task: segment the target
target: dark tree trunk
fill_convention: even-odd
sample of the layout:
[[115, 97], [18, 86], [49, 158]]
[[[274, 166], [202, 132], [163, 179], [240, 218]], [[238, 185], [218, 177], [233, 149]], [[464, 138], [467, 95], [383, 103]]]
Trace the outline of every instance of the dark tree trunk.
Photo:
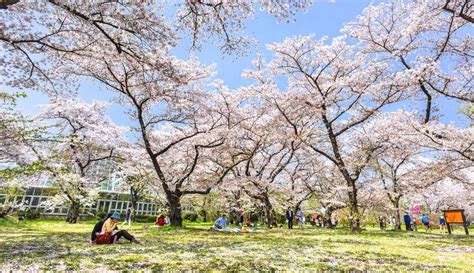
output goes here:
[[76, 223], [79, 216], [80, 210], [80, 203], [77, 201], [72, 201], [69, 207], [68, 213], [66, 217], [66, 221], [71, 224], [72, 224]]
[[200, 212], [200, 213], [202, 217], [203, 222], [207, 222], [207, 214], [206, 210], [202, 209]]
[[355, 183], [354, 181], [351, 186], [352, 190], [349, 192], [350, 212], [350, 223], [351, 231], [354, 232], [359, 232], [361, 231], [360, 224], [360, 217], [358, 209], [357, 190]]
[[207, 211], [205, 210], [207, 198], [205, 197], [204, 196], [203, 201], [202, 208], [200, 212], [203, 222], [207, 222]]
[[168, 196], [168, 203], [170, 210], [170, 216], [169, 214], [170, 221], [170, 225], [172, 226], [181, 227], [182, 225], [182, 210], [180, 202], [180, 198], [179, 195], [173, 194], [172, 194]]
[[272, 227], [277, 225], [275, 217], [275, 212], [273, 207], [269, 199], [267, 194], [265, 194], [264, 197], [264, 201], [265, 209], [267, 217], [267, 226], [271, 228]]
[[5, 203], [3, 205], [1, 210], [0, 211], [0, 218], [4, 218], [5, 217], [11, 212], [13, 208], [8, 203], [7, 205], [7, 201], [5, 201]]
[[332, 228], [333, 226], [331, 219], [333, 211], [334, 211], [332, 207], [329, 206], [328, 208], [327, 206], [323, 216], [323, 226], [327, 228]]

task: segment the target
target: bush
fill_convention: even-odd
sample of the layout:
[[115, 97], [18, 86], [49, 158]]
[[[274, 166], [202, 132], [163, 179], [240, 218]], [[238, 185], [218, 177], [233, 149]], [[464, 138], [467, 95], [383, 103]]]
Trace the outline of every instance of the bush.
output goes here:
[[41, 215], [40, 211], [36, 210], [32, 210], [28, 208], [24, 210], [21, 210], [17, 211], [17, 215], [19, 219], [20, 218], [31, 220], [39, 219]]
[[136, 222], [142, 223], [155, 222], [156, 218], [156, 216], [148, 215], [136, 215], [132, 220]]
[[183, 214], [183, 218], [186, 220], [192, 221], [193, 222], [197, 221], [198, 217], [198, 213], [196, 212], [186, 212]]
[[258, 223], [260, 219], [260, 215], [258, 213], [254, 212], [255, 213], [251, 213], [250, 216], [250, 221], [253, 223]]
[[99, 220], [104, 219], [107, 215], [108, 213], [104, 211], [100, 211], [96, 213], [96, 218]]

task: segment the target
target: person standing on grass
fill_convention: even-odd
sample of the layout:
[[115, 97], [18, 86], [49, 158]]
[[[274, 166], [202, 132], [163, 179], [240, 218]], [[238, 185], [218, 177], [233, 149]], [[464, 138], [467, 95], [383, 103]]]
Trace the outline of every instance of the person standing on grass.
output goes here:
[[113, 244], [117, 242], [122, 237], [123, 237], [133, 243], [141, 244], [134, 236], [133, 236], [125, 230], [118, 230], [117, 226], [120, 220], [120, 212], [114, 212], [104, 223], [100, 234], [97, 235], [96, 242], [98, 244]]
[[385, 230], [384, 216], [383, 218], [383, 216], [379, 216], [379, 222], [380, 228], [381, 230]]
[[404, 215], [404, 222], [406, 227], [406, 231], [412, 231], [411, 226], [411, 218], [408, 212]]
[[127, 223], [128, 221], [128, 225], [130, 228], [131, 224], [131, 220], [132, 208], [132, 204], [130, 203], [127, 210], [125, 217], [125, 221], [122, 223], [123, 225]]
[[296, 212], [298, 224], [301, 230], [302, 228], [303, 230], [304, 224], [304, 216], [302, 211], [300, 210], [302, 209], [298, 209], [297, 214]]
[[286, 212], [286, 218], [288, 222], [288, 229], [292, 229], [293, 227], [293, 222], [294, 214], [291, 208], [292, 207], [288, 207], [288, 210]]
[[424, 215], [421, 218], [421, 220], [425, 228], [426, 232], [429, 232], [431, 230], [430, 226], [430, 222], [429, 218], [426, 214], [422, 214]]
[[446, 221], [443, 215], [442, 216], [441, 215], [439, 219], [440, 231], [442, 233], [446, 233]]
[[412, 219], [411, 226], [413, 231], [418, 232], [417, 227], [417, 221], [416, 216], [413, 216]]

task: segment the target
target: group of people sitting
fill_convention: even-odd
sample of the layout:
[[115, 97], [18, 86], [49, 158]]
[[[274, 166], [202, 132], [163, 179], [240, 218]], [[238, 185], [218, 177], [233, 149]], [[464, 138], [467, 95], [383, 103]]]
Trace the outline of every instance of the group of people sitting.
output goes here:
[[253, 226], [257, 227], [251, 223], [250, 219], [247, 219], [247, 221], [241, 223], [241, 228], [228, 228], [227, 225], [227, 220], [225, 215], [223, 215], [217, 219], [214, 223], [213, 227], [211, 229], [222, 231], [239, 232], [247, 233], [248, 232], [257, 232], [257, 230], [248, 228]]
[[98, 244], [113, 244], [118, 242], [121, 237], [123, 237], [129, 241], [129, 242], [134, 243], [141, 244], [135, 237], [125, 230], [119, 230], [118, 223], [120, 222], [121, 216], [119, 212], [114, 212], [108, 214], [105, 218], [99, 221], [94, 227], [91, 234], [91, 243]]

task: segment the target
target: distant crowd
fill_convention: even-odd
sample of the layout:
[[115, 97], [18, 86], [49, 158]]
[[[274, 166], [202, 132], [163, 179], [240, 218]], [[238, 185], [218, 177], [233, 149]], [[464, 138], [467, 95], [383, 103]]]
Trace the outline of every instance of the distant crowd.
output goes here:
[[[91, 243], [100, 244], [110, 244], [117, 243], [120, 238], [124, 238], [129, 241], [135, 243], [140, 243], [135, 237], [125, 230], [118, 229], [118, 224], [121, 220], [121, 216], [119, 212], [113, 212], [102, 219], [95, 225], [91, 234]], [[308, 221], [314, 226], [338, 226], [338, 219], [325, 219], [320, 215], [313, 213], [305, 215], [300, 208], [295, 212], [289, 206], [285, 214], [286, 221], [288, 229], [293, 229], [294, 221], [300, 229], [304, 228], [306, 222]], [[423, 226], [426, 232], [432, 231], [435, 226], [439, 226], [440, 233], [446, 232], [446, 221], [444, 216], [440, 216], [435, 223], [426, 213], [419, 216], [406, 212], [403, 218], [406, 231], [418, 231], [418, 227]], [[239, 228], [229, 228], [226, 215], [221, 215], [214, 223], [211, 229], [224, 231], [245, 232], [256, 232], [257, 224], [252, 222], [249, 217], [245, 219], [244, 214], [240, 213], [237, 220]], [[378, 219], [381, 230], [392, 229], [397, 229], [397, 225], [402, 224], [393, 217], [388, 217], [380, 216]], [[156, 219], [155, 226], [164, 226], [170, 224], [170, 218], [164, 214], [160, 214]], [[126, 224], [131, 225], [132, 211], [131, 205], [127, 211], [124, 221], [122, 225]], [[234, 224], [231, 219], [230, 224]]]

